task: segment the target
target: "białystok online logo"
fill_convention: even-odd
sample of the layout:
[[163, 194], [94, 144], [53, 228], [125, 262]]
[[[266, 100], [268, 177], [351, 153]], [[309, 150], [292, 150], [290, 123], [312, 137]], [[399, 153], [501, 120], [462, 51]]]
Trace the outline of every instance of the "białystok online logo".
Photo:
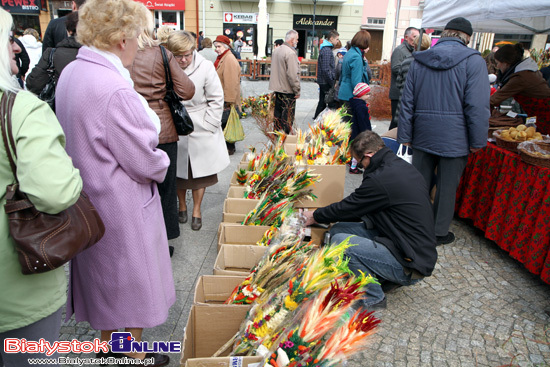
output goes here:
[[50, 356], [56, 353], [97, 353], [99, 352], [108, 353], [110, 348], [112, 352], [119, 353], [146, 352], [163, 353], [177, 353], [181, 352], [181, 342], [171, 342], [157, 341], [151, 342], [143, 341], [137, 342], [130, 332], [112, 332], [110, 341], [101, 341], [97, 338], [91, 341], [79, 341], [75, 339], [68, 341], [56, 341], [51, 343], [43, 339], [36, 341], [29, 341], [25, 339], [9, 338], [4, 339], [4, 353], [41, 353]]

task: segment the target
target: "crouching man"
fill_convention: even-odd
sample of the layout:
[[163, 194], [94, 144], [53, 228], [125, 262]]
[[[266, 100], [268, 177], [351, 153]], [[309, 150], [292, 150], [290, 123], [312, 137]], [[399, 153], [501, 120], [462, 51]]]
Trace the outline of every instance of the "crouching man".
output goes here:
[[381, 284], [369, 284], [363, 304], [370, 310], [386, 308], [386, 298], [383, 289], [415, 284], [423, 278], [432, 274], [437, 258], [433, 213], [425, 181], [416, 168], [394, 154], [377, 134], [371, 131], [364, 131], [357, 136], [350, 147], [352, 156], [357, 160], [359, 166], [364, 169], [362, 184], [350, 195], [341, 201], [311, 212], [306, 212], [307, 224], [338, 222], [330, 231], [332, 242], [339, 243], [351, 235], [350, 243], [356, 245], [347, 250], [346, 255], [350, 258], [349, 267], [356, 275], [360, 271], [375, 276]]

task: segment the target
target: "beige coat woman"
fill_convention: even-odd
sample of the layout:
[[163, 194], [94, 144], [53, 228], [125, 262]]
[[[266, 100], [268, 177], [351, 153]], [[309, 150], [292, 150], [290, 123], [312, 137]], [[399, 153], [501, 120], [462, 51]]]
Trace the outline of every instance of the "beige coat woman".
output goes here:
[[240, 80], [241, 74], [240, 66], [234, 55], [229, 50], [220, 60], [216, 70], [223, 88], [224, 98], [224, 102], [228, 103], [235, 104], [236, 108], [240, 108], [241, 102]]
[[230, 163], [221, 126], [221, 119], [223, 110], [224, 96], [220, 81], [212, 63], [193, 50], [193, 62], [184, 70], [195, 86], [195, 93], [193, 99], [183, 102], [194, 124], [194, 132], [187, 136], [180, 136], [178, 144], [177, 177], [188, 180], [188, 162], [191, 161], [192, 174], [194, 178], [204, 177], [221, 172]]

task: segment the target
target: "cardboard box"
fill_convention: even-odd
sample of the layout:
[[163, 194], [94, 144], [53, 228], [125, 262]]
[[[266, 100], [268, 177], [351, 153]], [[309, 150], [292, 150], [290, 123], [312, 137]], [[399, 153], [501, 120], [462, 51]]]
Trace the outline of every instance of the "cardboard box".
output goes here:
[[297, 142], [297, 135], [287, 135], [286, 139], [285, 140], [284, 144], [296, 144]]
[[237, 223], [241, 224], [244, 219], [249, 212], [255, 208], [259, 201], [260, 200], [255, 199], [233, 198], [229, 198], [224, 200], [223, 211], [222, 222]]
[[261, 239], [263, 235], [270, 227], [268, 226], [255, 226], [241, 225], [230, 223], [221, 223], [219, 228], [218, 253], [222, 244], [243, 245], [254, 245]]
[[194, 304], [211, 305], [215, 304], [222, 305], [230, 297], [234, 289], [245, 280], [248, 274], [244, 276], [226, 275], [217, 276], [211, 275], [204, 275], [200, 277], [196, 284], [194, 296]]
[[296, 144], [285, 143], [283, 146], [286, 154], [291, 157], [293, 157], [295, 156], [296, 148]]
[[243, 186], [230, 186], [228, 190], [227, 197], [228, 198], [240, 198], [240, 199], [244, 198], [244, 193], [245, 187]]
[[215, 262], [213, 272], [215, 276], [221, 275], [244, 276], [248, 276], [252, 268], [257, 265], [266, 252], [269, 247], [251, 245], [247, 246], [239, 245], [229, 245], [225, 244], [222, 245]]
[[[244, 185], [240, 185], [237, 181], [237, 171], [234, 171], [231, 177], [230, 184], [232, 186], [244, 187]], [[247, 172], [247, 173], [249, 177], [251, 173], [249, 172]]]
[[313, 185], [313, 193], [317, 196], [317, 200], [304, 200], [298, 203], [295, 207], [300, 208], [316, 208], [323, 207], [342, 200], [344, 196], [346, 165], [312, 165], [310, 166], [299, 166], [297, 167], [307, 168], [311, 170], [313, 174], [320, 174], [321, 180]]
[[[193, 305], [190, 312], [184, 335], [182, 353], [180, 363], [181, 366], [192, 367], [230, 367], [235, 366], [235, 361], [238, 366], [247, 367], [254, 367], [254, 363], [260, 363], [261, 367], [262, 357], [237, 357], [237, 361], [229, 357], [224, 357], [210, 358], [214, 353], [231, 339], [238, 331], [242, 322], [251, 306], [214, 305]], [[227, 356], [230, 352], [231, 347], [220, 355]]]

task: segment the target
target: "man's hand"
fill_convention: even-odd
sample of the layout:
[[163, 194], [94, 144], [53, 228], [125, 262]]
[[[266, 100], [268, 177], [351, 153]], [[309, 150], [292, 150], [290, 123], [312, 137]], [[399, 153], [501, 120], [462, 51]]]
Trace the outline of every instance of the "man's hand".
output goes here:
[[475, 153], [483, 148], [474, 148], [470, 147], [470, 151], [471, 153]]
[[296, 94], [294, 98], [297, 99], [301, 98], [300, 97], [300, 94]]
[[410, 147], [411, 145], [410, 141], [409, 143], [403, 143], [404, 146]]
[[313, 217], [313, 211], [304, 211], [302, 214], [306, 221], [305, 225], [308, 226], [312, 225], [317, 223]]

